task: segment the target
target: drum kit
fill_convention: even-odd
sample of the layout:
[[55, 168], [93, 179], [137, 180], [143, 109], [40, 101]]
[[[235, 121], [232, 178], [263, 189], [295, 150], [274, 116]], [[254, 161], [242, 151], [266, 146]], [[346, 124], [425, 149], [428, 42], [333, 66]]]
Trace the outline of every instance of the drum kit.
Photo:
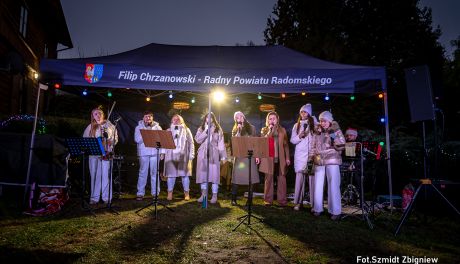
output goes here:
[[[342, 200], [345, 202], [345, 206], [351, 206], [355, 205], [359, 202], [359, 207], [354, 211], [342, 218], [352, 215], [357, 216], [360, 212], [359, 217], [366, 221], [370, 229], [373, 229], [373, 225], [369, 217], [370, 207], [366, 202], [364, 198], [364, 190], [363, 186], [364, 176], [363, 169], [364, 171], [364, 153], [373, 153], [363, 148], [364, 143], [356, 142], [347, 142], [345, 145], [345, 157], [340, 168], [342, 178], [342, 182], [349, 182], [344, 190], [342, 194]], [[354, 182], [359, 183], [358, 187], [354, 186]], [[355, 181], [355, 179], [359, 179], [359, 181]]]

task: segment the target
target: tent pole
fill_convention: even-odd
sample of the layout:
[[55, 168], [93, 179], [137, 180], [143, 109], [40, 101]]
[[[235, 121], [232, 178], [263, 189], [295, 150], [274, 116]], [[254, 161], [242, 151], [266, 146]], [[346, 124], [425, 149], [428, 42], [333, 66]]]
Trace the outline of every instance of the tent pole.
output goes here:
[[208, 124], [207, 139], [207, 154], [206, 152], [207, 158], [207, 165], [206, 184], [206, 188], [205, 190], [206, 194], [204, 198], [202, 198], [207, 200], [203, 202], [205, 206], [204, 208], [208, 209], [208, 200], [207, 202], [209, 192], [208, 188], [209, 184], [209, 174], [210, 170], [209, 165], [211, 141], [210, 142], [211, 136], [210, 131], [212, 123], [211, 121], [211, 117], [212, 97], [212, 89], [210, 89], [208, 103], [208, 114], [206, 118], [208, 118], [206, 120]]
[[35, 142], [36, 128], [37, 124], [38, 112], [40, 98], [40, 94], [42, 89], [46, 90], [48, 87], [39, 83], [38, 87], [37, 88], [37, 95], [35, 111], [35, 116], [34, 121], [29, 150], [29, 157], [27, 171], [23, 201], [23, 205], [26, 206], [26, 199], [27, 197], [29, 184], [31, 167], [33, 154], [33, 149]]
[[387, 170], [389, 185], [390, 205], [390, 211], [392, 214], [393, 210], [393, 198], [392, 193], [393, 195], [392, 188], [392, 180], [391, 165], [390, 144], [390, 137], [389, 124], [388, 107], [387, 90], [385, 86], [384, 98], [384, 102], [385, 120], [385, 128], [386, 140], [387, 160]]

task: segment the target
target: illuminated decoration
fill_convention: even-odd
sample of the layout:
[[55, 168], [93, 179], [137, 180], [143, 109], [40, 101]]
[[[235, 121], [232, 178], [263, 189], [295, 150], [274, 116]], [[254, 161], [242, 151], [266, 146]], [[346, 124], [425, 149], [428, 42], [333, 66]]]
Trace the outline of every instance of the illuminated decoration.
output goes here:
[[281, 96], [281, 98], [284, 98], [282, 99], [286, 98], [286, 94], [284, 93], [282, 93]]
[[383, 123], [385, 123], [385, 118], [383, 116], [381, 119], [380, 117], [380, 122]]
[[221, 102], [225, 99], [225, 95], [223, 91], [219, 90], [217, 90], [213, 92], [213, 99], [217, 102]]
[[271, 104], [262, 104], [259, 106], [259, 110], [262, 112], [271, 112], [276, 110], [276, 109], [275, 105]]
[[330, 98], [328, 94], [329, 93], [327, 93], [324, 98], [324, 100], [329, 101], [330, 99]]
[[260, 100], [262, 99], [262, 97], [261, 93], [259, 93], [257, 99]]
[[[2, 130], [13, 127], [17, 127], [20, 128], [18, 126], [13, 123], [15, 123], [20, 122], [18, 123], [29, 122], [34, 122], [36, 116], [24, 114], [26, 115], [16, 115], [12, 116], [5, 120], [0, 122], [0, 130]], [[45, 134], [47, 129], [47, 125], [45, 120], [41, 118], [37, 118], [37, 134]], [[19, 126], [22, 127], [24, 126]]]
[[240, 101], [239, 97], [236, 97], [235, 99], [235, 103], [239, 103]]
[[384, 142], [382, 140], [381, 142], [380, 140], [379, 145], [383, 147], [384, 146]]
[[146, 101], [149, 102], [151, 101], [151, 98], [150, 97], [146, 97]]
[[192, 97], [191, 102], [193, 105], [195, 102], [195, 97]]
[[383, 93], [379, 93], [378, 96], [379, 99], [383, 99], [384, 98], [384, 94]]
[[178, 101], [180, 102], [174, 102], [173, 105], [173, 109], [180, 110], [188, 110], [190, 108], [190, 104], [188, 102], [184, 102]]
[[55, 89], [60, 89], [61, 88], [61, 84], [59, 83], [55, 83], [54, 86]]
[[355, 96], [353, 95], [351, 95], [350, 98], [351, 101], [354, 101], [355, 100]]
[[173, 99], [173, 95], [172, 91], [169, 91], [169, 98], [172, 99]]
[[37, 79], [39, 78], [39, 74], [36, 72], [34, 72], [34, 79], [38, 80]]
[[301, 95], [304, 96], [306, 95], [306, 92], [302, 92]]
[[109, 98], [113, 96], [112, 95], [111, 91], [108, 91], [107, 95]]
[[84, 91], [82, 93], [83, 96], [86, 96], [88, 94], [87, 89], [84, 89]]

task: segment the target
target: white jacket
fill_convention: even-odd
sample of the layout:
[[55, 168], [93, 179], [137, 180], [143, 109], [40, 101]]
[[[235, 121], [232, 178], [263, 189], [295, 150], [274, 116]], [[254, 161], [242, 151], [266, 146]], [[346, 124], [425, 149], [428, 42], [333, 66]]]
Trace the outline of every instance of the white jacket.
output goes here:
[[[295, 145], [294, 164], [294, 168], [296, 173], [299, 172], [303, 172], [307, 166], [308, 159], [311, 146], [312, 134], [308, 133], [307, 136], [301, 139], [298, 135], [297, 132], [297, 122], [293, 127], [292, 131], [291, 136], [290, 142]], [[302, 122], [299, 131], [299, 133], [305, 130], [304, 129]], [[307, 126], [307, 130], [308, 132], [308, 127]]]
[[[152, 126], [146, 127], [143, 120], [140, 120], [137, 125], [135, 129], [135, 132], [134, 139], [137, 144], [137, 152], [138, 156], [156, 156], [157, 152], [156, 148], [146, 147], [145, 147], [140, 131], [141, 129], [152, 130], [162, 130], [161, 126], [156, 122], [152, 122]], [[160, 153], [164, 153], [165, 152], [161, 149], [160, 148]]]

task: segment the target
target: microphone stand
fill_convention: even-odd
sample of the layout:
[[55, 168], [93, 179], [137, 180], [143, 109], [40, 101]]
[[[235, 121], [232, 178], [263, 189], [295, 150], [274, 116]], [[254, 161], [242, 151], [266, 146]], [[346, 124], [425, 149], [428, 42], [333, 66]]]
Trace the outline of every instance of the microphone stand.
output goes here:
[[157, 142], [156, 150], [157, 152], [157, 169], [155, 177], [155, 194], [152, 202], [139, 209], [134, 213], [138, 214], [141, 211], [153, 205], [154, 207], [154, 215], [156, 220], [158, 217], [157, 209], [158, 205], [162, 205], [165, 208], [172, 212], [174, 212], [174, 210], [169, 207], [165, 204], [161, 202], [158, 200], [159, 178], [160, 173], [159, 169], [160, 159], [160, 155], [159, 151], [161, 147], [161, 146], [160, 142]]
[[[121, 208], [119, 207], [112, 206], [112, 182], [113, 176], [113, 157], [114, 153], [108, 153], [109, 163], [109, 182], [108, 186], [109, 190], [107, 206], [105, 207], [99, 208], [96, 210], [103, 209], [107, 209], [113, 213], [117, 215], [121, 214], [114, 208]], [[105, 145], [106, 143], [106, 148], [108, 151], [108, 136], [107, 132], [104, 131], [103, 135], [106, 140]], [[114, 133], [117, 133], [117, 127], [118, 121], [114, 123], [115, 128]]]

